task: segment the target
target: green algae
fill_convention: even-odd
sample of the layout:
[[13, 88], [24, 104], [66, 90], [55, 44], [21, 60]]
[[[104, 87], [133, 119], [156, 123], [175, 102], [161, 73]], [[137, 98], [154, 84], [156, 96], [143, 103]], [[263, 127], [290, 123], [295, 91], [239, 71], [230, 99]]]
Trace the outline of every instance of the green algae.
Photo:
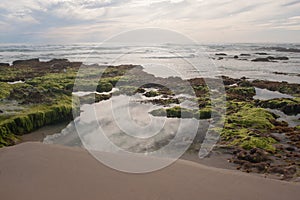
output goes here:
[[113, 95], [109, 94], [90, 94], [88, 95], [84, 95], [86, 96], [79, 97], [79, 100], [81, 105], [86, 104], [91, 104], [99, 102], [104, 100], [108, 100]]
[[230, 100], [236, 99], [241, 100], [247, 100], [252, 99], [256, 92], [254, 87], [242, 87], [238, 86], [240, 87], [227, 87], [226, 90], [227, 98]]
[[251, 105], [244, 105], [239, 111], [229, 116], [227, 116], [227, 120], [230, 124], [234, 124], [238, 127], [254, 129], [261, 129], [263, 130], [270, 129], [274, 128], [274, 126], [271, 122], [275, 120], [275, 118], [272, 113], [262, 108], [256, 108]]
[[273, 145], [277, 143], [278, 142], [274, 139], [270, 137], [261, 137], [247, 136], [242, 138], [236, 139], [230, 144], [235, 145], [237, 145], [247, 150], [258, 148], [266, 150], [270, 152], [275, 152], [276, 148]]
[[190, 118], [203, 119], [207, 119], [211, 118], [212, 113], [211, 108], [204, 108], [199, 110], [195, 110], [179, 107], [181, 106], [175, 106], [173, 107], [164, 109], [164, 108], [154, 110], [149, 113], [153, 115], [154, 116], [165, 116], [169, 118]]
[[7, 116], [6, 119], [0, 121], [0, 146], [6, 146], [11, 145], [15, 142], [17, 137], [14, 135], [20, 135], [32, 132], [32, 131], [37, 129], [46, 125], [57, 123], [64, 121], [69, 121], [73, 119], [73, 113], [78, 113], [78, 107], [74, 107], [77, 106], [73, 104], [70, 97], [65, 97], [58, 101], [54, 104], [50, 105], [32, 105], [17, 115]]
[[246, 96], [250, 95], [254, 95], [256, 94], [255, 89], [254, 87], [230, 87], [228, 90], [229, 93], [232, 93], [241, 95]]
[[227, 114], [224, 127], [225, 128], [217, 130], [221, 135], [222, 140], [229, 146], [239, 146], [247, 150], [254, 148], [260, 148], [272, 152], [276, 151], [273, 145], [278, 141], [268, 136], [268, 133], [275, 128], [274, 122], [276, 121], [276, 116], [264, 109], [255, 107], [254, 105], [249, 103], [233, 101], [228, 103], [230, 109]]
[[147, 92], [144, 94], [146, 97], [155, 97], [160, 95], [161, 94], [157, 91], [152, 90]]
[[9, 84], [4, 82], [0, 82], [0, 99], [2, 99], [6, 98], [10, 95], [10, 91], [13, 89], [12, 85]]
[[101, 93], [104, 92], [110, 92], [112, 90], [113, 86], [110, 82], [101, 80], [97, 86], [96, 91]]
[[139, 91], [139, 88], [134, 86], [129, 86], [130, 85], [126, 86], [119, 86], [117, 87], [118, 91], [114, 92], [114, 95], [122, 95], [120, 94], [131, 96], [135, 94]]
[[262, 88], [263, 89], [267, 89], [273, 91], [277, 91], [281, 93], [292, 95], [296, 97], [299, 97], [300, 95], [300, 85], [295, 83], [289, 83], [282, 81], [284, 82], [278, 82], [262, 80], [254, 80], [253, 82], [252, 80], [252, 85], [256, 87]]
[[[8, 108], [8, 111], [4, 110], [0, 117], [0, 147], [16, 144], [15, 143], [18, 139], [17, 135], [26, 134], [46, 125], [57, 123], [64, 121], [69, 121], [73, 119], [73, 114], [78, 113], [78, 105], [72, 104], [72, 97], [71, 93], [72, 89], [71, 85], [74, 83], [75, 73], [69, 70], [69, 73], [49, 73], [42, 76], [26, 79], [24, 83], [10, 85], [1, 81], [0, 84], [1, 88], [0, 93], [1, 100], [5, 98], [5, 103], [14, 102], [18, 102], [19, 107], [22, 106], [22, 109], [17, 109], [10, 111]], [[13, 78], [18, 79], [18, 76]]]
[[300, 98], [289, 99], [283, 98], [279, 98], [281, 99], [274, 99], [262, 101], [259, 102], [258, 105], [265, 108], [276, 109], [283, 111], [285, 114], [290, 115], [295, 115], [300, 113]]

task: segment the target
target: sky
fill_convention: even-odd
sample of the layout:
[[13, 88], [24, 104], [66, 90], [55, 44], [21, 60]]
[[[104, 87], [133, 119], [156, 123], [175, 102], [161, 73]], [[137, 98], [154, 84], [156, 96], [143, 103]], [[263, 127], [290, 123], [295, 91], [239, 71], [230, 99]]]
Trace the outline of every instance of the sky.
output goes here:
[[136, 29], [147, 28], [157, 28], [173, 30], [193, 39], [198, 42], [203, 43], [232, 43], [247, 42], [296, 43], [300, 43], [300, 0], [1, 0], [0, 5], [0, 43], [45, 43], [49, 44], [56, 43], [73, 43], [100, 42], [122, 32]]

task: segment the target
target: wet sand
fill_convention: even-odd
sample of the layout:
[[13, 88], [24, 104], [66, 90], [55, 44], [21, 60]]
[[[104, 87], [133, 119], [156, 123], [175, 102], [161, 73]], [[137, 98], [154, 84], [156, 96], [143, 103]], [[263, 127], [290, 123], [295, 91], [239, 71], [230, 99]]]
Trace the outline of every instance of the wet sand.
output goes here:
[[297, 199], [300, 194], [300, 184], [261, 178], [236, 171], [215, 168], [206, 166], [192, 162], [181, 160], [166, 168], [152, 173], [142, 174], [131, 174], [119, 172], [111, 169], [101, 164], [92, 157], [85, 150], [78, 148], [72, 148], [54, 145], [47, 145], [39, 143], [23, 143], [12, 147], [8, 147], [0, 149], [0, 190], [1, 198], [8, 200], [15, 199], [42, 199], [46, 200], [61, 199], [67, 200], [86, 199], [173, 199], [204, 199], [215, 200], [238, 199], [249, 200], [258, 199], [268, 200]]
[[21, 141], [20, 139], [19, 143], [26, 142], [42, 142], [44, 138], [48, 135], [57, 134], [55, 133], [60, 133], [62, 129], [63, 129], [67, 126], [69, 122], [63, 122], [61, 123], [52, 125], [48, 125], [43, 127], [28, 134], [25, 134], [21, 136], [20, 137]]

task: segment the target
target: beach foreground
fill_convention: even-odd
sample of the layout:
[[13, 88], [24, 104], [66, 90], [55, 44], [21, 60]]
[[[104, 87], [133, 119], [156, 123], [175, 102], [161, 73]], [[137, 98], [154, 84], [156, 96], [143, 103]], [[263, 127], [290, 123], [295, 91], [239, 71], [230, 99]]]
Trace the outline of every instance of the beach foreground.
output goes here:
[[73, 199], [71, 200], [80, 199], [207, 199], [211, 200], [218, 199], [241, 199], [245, 200], [250, 199], [270, 199], [274, 200], [291, 199], [297, 199], [300, 194], [300, 183], [286, 182], [263, 178], [239, 172], [208, 167], [188, 161], [179, 160], [171, 166], [153, 173], [143, 174], [129, 174], [116, 171], [103, 165], [96, 160], [87, 152], [82, 149], [51, 145], [47, 145], [40, 143], [23, 143], [15, 146], [0, 149], [0, 189], [1, 199], [28, 199], [32, 200], [37, 199]]

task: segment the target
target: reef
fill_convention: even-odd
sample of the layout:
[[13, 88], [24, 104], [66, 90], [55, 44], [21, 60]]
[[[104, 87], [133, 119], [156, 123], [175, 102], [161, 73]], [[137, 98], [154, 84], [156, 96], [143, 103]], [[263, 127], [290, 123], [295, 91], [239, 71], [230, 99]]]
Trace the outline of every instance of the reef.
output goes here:
[[[219, 90], [224, 89], [224, 94], [214, 101], [221, 101], [226, 99], [226, 114], [223, 119], [225, 123], [223, 128], [212, 128], [213, 132], [220, 135], [220, 139], [216, 146], [227, 149], [231, 156], [230, 162], [235, 163], [238, 169], [248, 172], [256, 172], [269, 174], [277, 174], [284, 179], [291, 179], [300, 175], [300, 126], [293, 127], [279, 118], [272, 110], [279, 110], [288, 115], [298, 115], [300, 111], [300, 85], [287, 83], [262, 80], [251, 81], [244, 77], [237, 79], [223, 76], [216, 79], [195, 78], [188, 80], [183, 80], [178, 77], [161, 78], [144, 72], [142, 66], [132, 65], [109, 66], [91, 65], [84, 65], [79, 62], [70, 62], [65, 59], [55, 59], [44, 63], [38, 59], [14, 61], [12, 65], [0, 64], [0, 147], [12, 145], [18, 141], [20, 135], [29, 133], [43, 126], [64, 121], [70, 121], [80, 114], [79, 105], [95, 103], [109, 99], [113, 95], [139, 95], [144, 98], [139, 103], [156, 104], [159, 108], [149, 112], [155, 117], [186, 118], [211, 121], [213, 116], [218, 116], [218, 110], [213, 106], [211, 86]], [[294, 98], [285, 98], [265, 100], [254, 99], [256, 88], [266, 89], [290, 95]], [[201, 141], [197, 135], [189, 151], [199, 151]], [[75, 96], [73, 92], [87, 92], [82, 96]], [[191, 103], [192, 107], [182, 105], [183, 101]], [[217, 56], [226, 56], [223, 52]], [[247, 53], [239, 56], [249, 56]], [[270, 57], [267, 60], [277, 60]], [[278, 58], [279, 61], [287, 58]], [[210, 81], [210, 86], [206, 83]]]

